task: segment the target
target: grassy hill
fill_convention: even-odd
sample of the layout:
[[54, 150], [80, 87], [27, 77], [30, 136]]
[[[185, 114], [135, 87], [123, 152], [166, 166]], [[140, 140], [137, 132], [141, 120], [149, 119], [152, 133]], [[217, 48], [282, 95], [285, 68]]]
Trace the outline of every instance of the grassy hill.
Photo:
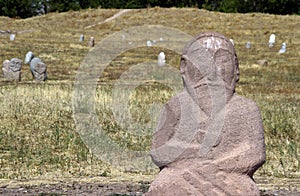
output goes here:
[[[256, 101], [261, 109], [264, 123], [267, 148], [267, 163], [257, 172], [257, 176], [270, 176], [299, 178], [300, 162], [300, 114], [299, 110], [300, 98], [300, 16], [281, 16], [255, 13], [245, 14], [231, 14], [217, 13], [196, 9], [172, 9], [153, 8], [149, 9], [132, 10], [108, 22], [103, 22], [121, 10], [90, 9], [77, 12], [56, 13], [25, 19], [0, 18], [0, 30], [7, 31], [0, 34], [0, 62], [16, 57], [24, 60], [26, 52], [32, 51], [47, 64], [49, 80], [41, 83], [33, 82], [28, 65], [23, 65], [21, 82], [17, 83], [8, 82], [1, 76], [0, 81], [0, 178], [17, 179], [26, 179], [41, 176], [52, 178], [65, 177], [94, 176], [110, 176], [117, 172], [114, 168], [96, 158], [84, 144], [76, 130], [76, 126], [73, 118], [72, 97], [76, 75], [81, 63], [86, 55], [93, 50], [88, 47], [88, 41], [91, 36], [95, 36], [96, 44], [117, 32], [133, 27], [143, 25], [161, 25], [174, 28], [193, 36], [204, 31], [217, 31], [234, 40], [240, 65], [241, 78], [237, 88], [237, 93]], [[151, 142], [151, 135], [136, 136], [123, 130], [115, 119], [110, 109], [112, 102], [112, 85], [121, 74], [137, 63], [155, 61], [160, 50], [166, 51], [167, 63], [178, 69], [180, 56], [173, 51], [157, 47], [147, 48], [145, 42], [145, 47], [130, 50], [116, 57], [105, 70], [97, 87], [96, 108], [100, 123], [108, 135], [125, 148], [129, 148], [133, 150], [148, 150]], [[149, 121], [147, 114], [149, 104], [158, 101], [165, 103], [174, 93], [169, 89], [151, 82], [149, 86], [137, 88], [130, 100], [130, 109], [136, 121], [145, 123]], [[275, 48], [268, 49], [268, 40], [271, 33], [277, 34]], [[287, 45], [287, 52], [279, 56], [278, 51], [284, 41]], [[268, 60], [268, 66], [257, 66], [257, 60]], [[17, 34], [15, 41], [9, 41], [9, 30]], [[78, 42], [80, 34], [85, 34], [85, 42]], [[252, 43], [251, 49], [246, 49], [245, 45], [248, 40]], [[158, 171], [151, 170], [145, 174], [154, 174]]]

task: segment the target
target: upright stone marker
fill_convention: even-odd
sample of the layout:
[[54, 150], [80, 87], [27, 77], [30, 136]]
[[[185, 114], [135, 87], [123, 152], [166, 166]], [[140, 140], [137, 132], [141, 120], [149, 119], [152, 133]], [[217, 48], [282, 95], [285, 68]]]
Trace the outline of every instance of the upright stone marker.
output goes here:
[[9, 62], [9, 60], [5, 60], [3, 63], [3, 65], [2, 69], [4, 78], [11, 81], [20, 81], [21, 79], [21, 75], [22, 61], [20, 59], [16, 58], [12, 58]]
[[84, 40], [84, 35], [82, 35], [84, 34], [80, 35], [79, 40], [79, 42], [83, 42]]
[[282, 47], [281, 48], [278, 52], [280, 54], [287, 52], [286, 51], [286, 43], [282, 43]]
[[271, 34], [269, 38], [269, 48], [272, 48], [273, 47], [275, 43], [276, 35], [275, 34]]
[[45, 63], [43, 63], [41, 59], [34, 56], [33, 52], [30, 51], [26, 54], [25, 59], [25, 64], [30, 64], [30, 70], [34, 79], [38, 81], [44, 81], [48, 79], [47, 72], [47, 67]]
[[147, 194], [148, 196], [183, 195], [259, 195], [259, 190], [253, 179], [254, 172], [264, 163], [266, 158], [263, 125], [259, 109], [253, 101], [237, 95], [235, 91], [236, 83], [239, 79], [239, 70], [238, 61], [234, 47], [230, 40], [218, 33], [210, 32], [200, 34], [190, 41], [183, 51], [180, 68], [184, 84], [184, 91], [172, 98], [165, 106], [158, 121], [158, 125], [154, 135], [151, 150], [151, 156], [154, 163], [161, 169], [157, 177], [152, 183]]
[[10, 41], [14, 41], [15, 40], [15, 36], [17, 35], [14, 34], [10, 34]]
[[158, 56], [158, 66], [164, 66], [166, 61], [165, 58], [165, 53], [164, 52], [160, 52]]
[[246, 48], [249, 49], [251, 48], [251, 42], [248, 41], [246, 44]]
[[149, 39], [146, 43], [147, 46], [150, 47], [152, 46], [152, 43]]
[[90, 47], [94, 47], [95, 45], [95, 38], [93, 37], [91, 37], [89, 41], [88, 47], [89, 46]]

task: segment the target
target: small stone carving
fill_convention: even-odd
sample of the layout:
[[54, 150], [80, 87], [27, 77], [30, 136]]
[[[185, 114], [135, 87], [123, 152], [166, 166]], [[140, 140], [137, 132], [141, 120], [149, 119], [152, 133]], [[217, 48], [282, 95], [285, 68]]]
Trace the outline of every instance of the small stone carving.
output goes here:
[[20, 59], [16, 58], [12, 58], [9, 62], [9, 60], [5, 60], [3, 63], [3, 67], [2, 69], [4, 78], [11, 81], [20, 81], [21, 79], [21, 75], [22, 61]]
[[34, 55], [30, 50], [26, 55], [24, 63], [26, 64], [30, 63], [30, 70], [32, 74], [34, 79], [38, 81], [44, 81], [48, 79], [47, 74], [47, 69], [46, 64], [42, 62], [40, 58], [34, 57]]
[[248, 41], [246, 44], [246, 48], [249, 49], [251, 48], [251, 42]]
[[254, 102], [236, 94], [235, 86], [239, 79], [239, 72], [238, 61], [234, 47], [229, 39], [218, 33], [210, 32], [200, 34], [188, 43], [183, 52], [180, 65], [184, 86], [183, 92], [172, 98], [165, 106], [158, 121], [158, 125], [152, 141], [151, 152], [152, 160], [161, 170], [157, 177], [151, 184], [147, 196], [186, 195], [259, 195], [259, 191], [253, 179], [254, 172], [264, 163], [266, 159], [263, 126], [260, 111]]
[[165, 58], [165, 53], [164, 52], [160, 52], [158, 56], [158, 66], [164, 66], [166, 61]]
[[146, 43], [147, 46], [150, 47], [152, 46], [152, 43], [149, 39]]
[[283, 43], [281, 48], [278, 53], [281, 54], [286, 52], [286, 43]]
[[95, 43], [95, 38], [93, 37], [91, 37], [89, 41], [89, 47], [94, 47]]
[[271, 34], [269, 38], [269, 48], [272, 48], [273, 47], [275, 43], [276, 35], [275, 34]]
[[14, 34], [10, 34], [10, 41], [14, 41], [15, 40], [15, 36], [17, 35]]
[[84, 40], [84, 35], [82, 35], [84, 34], [80, 35], [79, 40], [79, 42], [83, 42]]

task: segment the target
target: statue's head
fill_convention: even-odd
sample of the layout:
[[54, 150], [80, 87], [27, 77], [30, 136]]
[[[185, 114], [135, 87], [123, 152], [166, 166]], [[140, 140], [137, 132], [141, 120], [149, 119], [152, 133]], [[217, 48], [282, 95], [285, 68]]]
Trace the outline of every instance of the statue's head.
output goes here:
[[188, 81], [190, 86], [194, 88], [203, 85], [209, 85], [214, 83], [217, 79], [221, 79], [225, 85], [227, 90], [231, 90], [234, 92], [236, 83], [239, 79], [239, 66], [237, 56], [233, 45], [229, 39], [222, 35], [218, 33], [212, 32], [206, 32], [200, 34], [191, 40], [186, 46], [183, 51], [181, 60], [180, 69], [185, 84], [186, 86]]
[[26, 54], [24, 62], [26, 64], [30, 63], [30, 62], [34, 57], [34, 56], [33, 52], [30, 51]]
[[20, 59], [16, 58], [12, 58], [10, 61], [10, 69], [14, 72], [20, 71], [22, 66], [22, 61]]

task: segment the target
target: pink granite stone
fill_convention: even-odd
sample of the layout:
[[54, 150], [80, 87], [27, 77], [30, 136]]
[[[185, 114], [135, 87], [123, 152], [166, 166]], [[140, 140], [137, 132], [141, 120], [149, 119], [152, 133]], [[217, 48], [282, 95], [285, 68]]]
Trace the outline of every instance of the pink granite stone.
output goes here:
[[263, 125], [259, 109], [253, 101], [235, 94], [235, 86], [239, 79], [239, 69], [237, 56], [233, 45], [227, 38], [220, 34], [214, 32], [200, 33], [186, 45], [183, 51], [180, 68], [184, 84], [184, 90], [169, 101], [165, 106], [159, 119], [156, 131], [154, 135], [151, 150], [151, 156], [154, 163], [161, 169], [157, 177], [152, 183], [147, 194], [148, 196], [191, 195], [259, 195], [259, 190], [253, 179], [254, 172], [264, 164], [266, 158]]

